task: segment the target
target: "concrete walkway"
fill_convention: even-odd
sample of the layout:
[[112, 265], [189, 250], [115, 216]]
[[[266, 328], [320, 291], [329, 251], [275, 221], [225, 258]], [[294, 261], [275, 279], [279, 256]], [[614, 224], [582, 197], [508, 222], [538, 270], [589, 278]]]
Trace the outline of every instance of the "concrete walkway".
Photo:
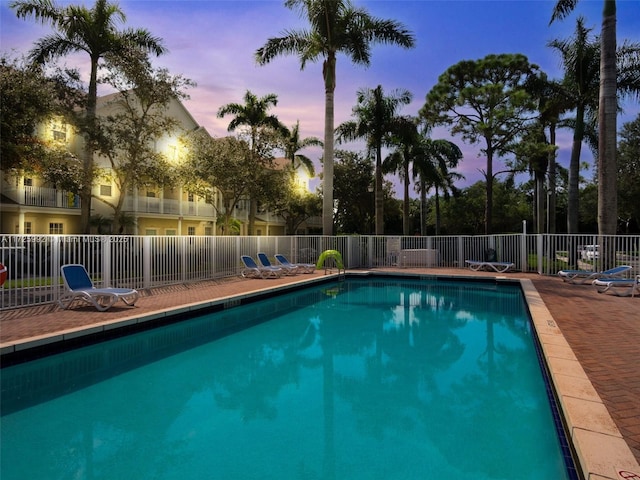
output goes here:
[[[638, 463], [640, 462], [640, 297], [618, 297], [608, 294], [598, 294], [592, 286], [569, 285], [554, 277], [546, 277], [533, 274], [509, 273], [501, 277], [527, 279], [531, 281], [609, 413], [621, 435]], [[324, 271], [309, 275], [299, 275], [270, 280], [260, 280], [235, 278], [160, 288], [144, 292], [134, 309], [118, 305], [105, 312], [98, 312], [92, 307], [78, 307], [63, 311], [54, 305], [8, 310], [0, 313], [0, 342], [3, 354], [14, 349], [40, 342], [46, 343], [56, 337], [77, 335], [100, 328], [113, 322], [132, 321], [136, 318], [231, 296], [269, 289], [281, 285], [323, 277]], [[457, 269], [401, 269], [402, 272], [436, 275], [495, 276], [494, 274]], [[609, 476], [590, 478], [620, 478], [613, 473]]]

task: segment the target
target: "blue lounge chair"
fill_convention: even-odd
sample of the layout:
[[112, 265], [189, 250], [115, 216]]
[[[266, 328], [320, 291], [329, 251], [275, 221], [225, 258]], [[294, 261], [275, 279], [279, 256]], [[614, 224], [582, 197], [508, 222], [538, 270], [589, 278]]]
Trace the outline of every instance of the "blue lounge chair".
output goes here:
[[270, 267], [259, 266], [251, 256], [246, 255], [242, 255], [241, 258], [245, 268], [241, 272], [241, 276], [248, 278], [278, 278], [282, 276], [283, 272], [281, 268], [272, 266]]
[[498, 273], [504, 273], [513, 268], [515, 265], [514, 263], [506, 262], [484, 261], [479, 261], [465, 260], [471, 270], [475, 271], [484, 270], [492, 270]]
[[638, 275], [634, 278], [619, 278], [597, 279], [592, 282], [592, 285], [594, 285], [599, 293], [609, 292], [618, 296], [630, 296], [634, 297], [637, 292], [640, 296], [640, 275]]
[[110, 308], [120, 300], [128, 306], [133, 306], [139, 297], [138, 291], [134, 289], [124, 288], [95, 288], [95, 287], [85, 267], [80, 264], [70, 264], [61, 266], [61, 272], [63, 279], [65, 288], [65, 292], [58, 301], [59, 305], [64, 309], [68, 309], [75, 300], [79, 300], [92, 305], [99, 311], [105, 311]]
[[632, 269], [632, 266], [623, 265], [608, 270], [596, 272], [587, 270], [562, 270], [558, 272], [558, 275], [565, 281], [572, 284], [582, 284], [591, 283], [595, 280], [598, 279], [602, 280], [607, 279], [619, 278]]
[[[265, 253], [259, 252], [257, 255], [259, 261], [263, 267], [269, 268], [274, 267], [271, 263], [268, 257]], [[281, 267], [285, 274], [290, 275], [295, 275], [298, 271], [298, 267], [294, 265], [278, 265], [277, 269]]]
[[295, 266], [302, 273], [313, 273], [316, 268], [316, 264], [302, 263], [290, 263], [284, 255], [280, 254], [275, 254], [275, 258], [280, 266]]

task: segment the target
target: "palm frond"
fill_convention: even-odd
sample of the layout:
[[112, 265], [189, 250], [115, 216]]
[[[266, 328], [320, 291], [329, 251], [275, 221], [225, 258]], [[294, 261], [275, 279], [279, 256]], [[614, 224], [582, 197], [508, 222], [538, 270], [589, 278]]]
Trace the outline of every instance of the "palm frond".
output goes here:
[[34, 19], [42, 24], [53, 23], [55, 26], [62, 18], [61, 9], [50, 0], [31, 0], [27, 1], [19, 0], [10, 3], [10, 8], [14, 10], [18, 18], [23, 18], [34, 17]]
[[575, 8], [579, 0], [558, 0], [555, 5], [552, 14], [549, 24], [553, 23], [556, 20], [561, 20], [567, 17]]
[[415, 45], [415, 36], [399, 22], [392, 20], [387, 20], [369, 17], [367, 25], [368, 29], [368, 33], [371, 41], [386, 44], [394, 44], [406, 48], [413, 48]]
[[259, 48], [255, 53], [255, 60], [260, 65], [265, 65], [278, 56], [282, 56], [292, 54], [297, 54], [301, 59], [302, 69], [306, 61], [315, 60], [319, 54], [310, 47], [315, 43], [312, 40], [312, 36], [307, 30], [299, 30], [297, 31], [285, 31], [281, 37], [277, 37], [269, 38], [263, 47]]
[[313, 163], [307, 156], [299, 154], [295, 154], [295, 159], [296, 165], [293, 166], [296, 168], [300, 165], [303, 165], [307, 171], [310, 177], [315, 177], [315, 171]]
[[122, 32], [122, 39], [126, 42], [134, 46], [141, 48], [146, 51], [158, 56], [168, 53], [168, 49], [163, 44], [162, 38], [154, 36], [148, 31], [145, 29], [129, 29]]
[[29, 59], [36, 64], [43, 64], [55, 58], [80, 50], [86, 50], [84, 46], [73, 42], [59, 34], [53, 34], [41, 38], [36, 41], [29, 54]]

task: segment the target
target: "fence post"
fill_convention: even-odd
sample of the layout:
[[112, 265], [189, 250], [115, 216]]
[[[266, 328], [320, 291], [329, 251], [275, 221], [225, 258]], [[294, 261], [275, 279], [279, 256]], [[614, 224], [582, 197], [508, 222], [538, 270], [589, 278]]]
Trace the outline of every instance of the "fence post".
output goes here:
[[374, 246], [374, 237], [370, 235], [369, 235], [365, 238], [367, 238], [367, 257], [366, 264], [367, 268], [371, 268], [373, 264]]
[[215, 254], [216, 250], [217, 237], [214, 235], [206, 237], [205, 242], [208, 246], [208, 250], [210, 255], [211, 261], [210, 270], [211, 268], [211, 276], [215, 279], [218, 268], [217, 259]]
[[143, 286], [146, 290], [151, 287], [151, 242], [152, 236], [144, 236], [143, 239]]
[[103, 281], [103, 286], [108, 287], [112, 286], [111, 269], [111, 235], [105, 235], [101, 237], [102, 245], [102, 266], [101, 266]]
[[238, 268], [238, 259], [240, 259], [240, 257], [244, 252], [241, 251], [241, 240], [242, 236], [236, 236], [235, 239], [235, 248], [236, 250], [234, 256], [233, 254], [234, 264], [233, 262], [234, 268], [234, 275]]
[[180, 267], [181, 273], [181, 282], [186, 284], [187, 280], [187, 274], [188, 262], [187, 260], [188, 236], [180, 236], [180, 250], [181, 248], [180, 257], [181, 263]]
[[543, 274], [544, 247], [544, 236], [545, 235], [541, 234], [536, 235], [537, 243], [537, 270], [538, 274]]
[[521, 270], [524, 272], [528, 272], [528, 264], [527, 241], [527, 229], [526, 220], [522, 221], [523, 226], [523, 230], [521, 244], [521, 262], [522, 266]]
[[53, 291], [53, 296], [54, 300], [60, 299], [60, 291], [61, 287], [60, 282], [61, 273], [60, 256], [60, 237], [57, 235], [53, 235], [51, 239], [51, 261], [50, 265], [51, 271], [51, 280]]

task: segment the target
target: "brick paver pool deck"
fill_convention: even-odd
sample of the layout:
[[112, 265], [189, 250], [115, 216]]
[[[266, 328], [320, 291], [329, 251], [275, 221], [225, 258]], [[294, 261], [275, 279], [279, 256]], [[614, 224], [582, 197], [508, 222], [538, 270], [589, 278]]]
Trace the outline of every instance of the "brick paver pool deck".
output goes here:
[[[600, 422], [597, 406], [603, 404], [631, 453], [621, 458], [636, 460], [632, 464], [614, 465], [618, 469], [626, 469], [637, 475], [628, 478], [640, 479], [640, 340], [640, 297], [619, 297], [608, 294], [598, 294], [592, 286], [568, 285], [558, 278], [516, 272], [498, 275], [506, 278], [521, 279], [532, 284], [552, 318], [546, 321], [551, 330], [559, 330], [570, 347], [568, 359], [576, 359], [588, 379], [581, 389], [585, 395], [592, 395], [594, 410], [578, 408], [576, 416], [592, 417], [586, 420]], [[299, 275], [270, 280], [236, 278], [159, 288], [144, 292], [134, 308], [118, 305], [105, 312], [97, 312], [93, 307], [83, 306], [61, 311], [55, 304], [11, 310], [0, 312], [0, 342], [3, 353], [40, 341], [47, 343], [51, 337], [74, 336], [99, 329], [114, 322], [122, 322], [164, 311], [231, 296], [269, 289], [273, 287], [324, 276], [324, 270], [311, 275]], [[590, 463], [586, 476], [591, 479], [626, 478], [601, 461], [601, 457], [616, 463], [618, 451], [609, 453], [597, 452], [594, 468]], [[465, 269], [401, 269], [405, 272], [433, 275], [496, 276], [496, 273], [470, 272]], [[570, 424], [578, 425], [583, 419], [572, 417]], [[596, 437], [592, 448], [601, 450]], [[565, 367], [561, 362], [557, 368], [561, 370]], [[594, 389], [597, 395], [589, 393]], [[589, 445], [588, 437], [584, 444]]]

